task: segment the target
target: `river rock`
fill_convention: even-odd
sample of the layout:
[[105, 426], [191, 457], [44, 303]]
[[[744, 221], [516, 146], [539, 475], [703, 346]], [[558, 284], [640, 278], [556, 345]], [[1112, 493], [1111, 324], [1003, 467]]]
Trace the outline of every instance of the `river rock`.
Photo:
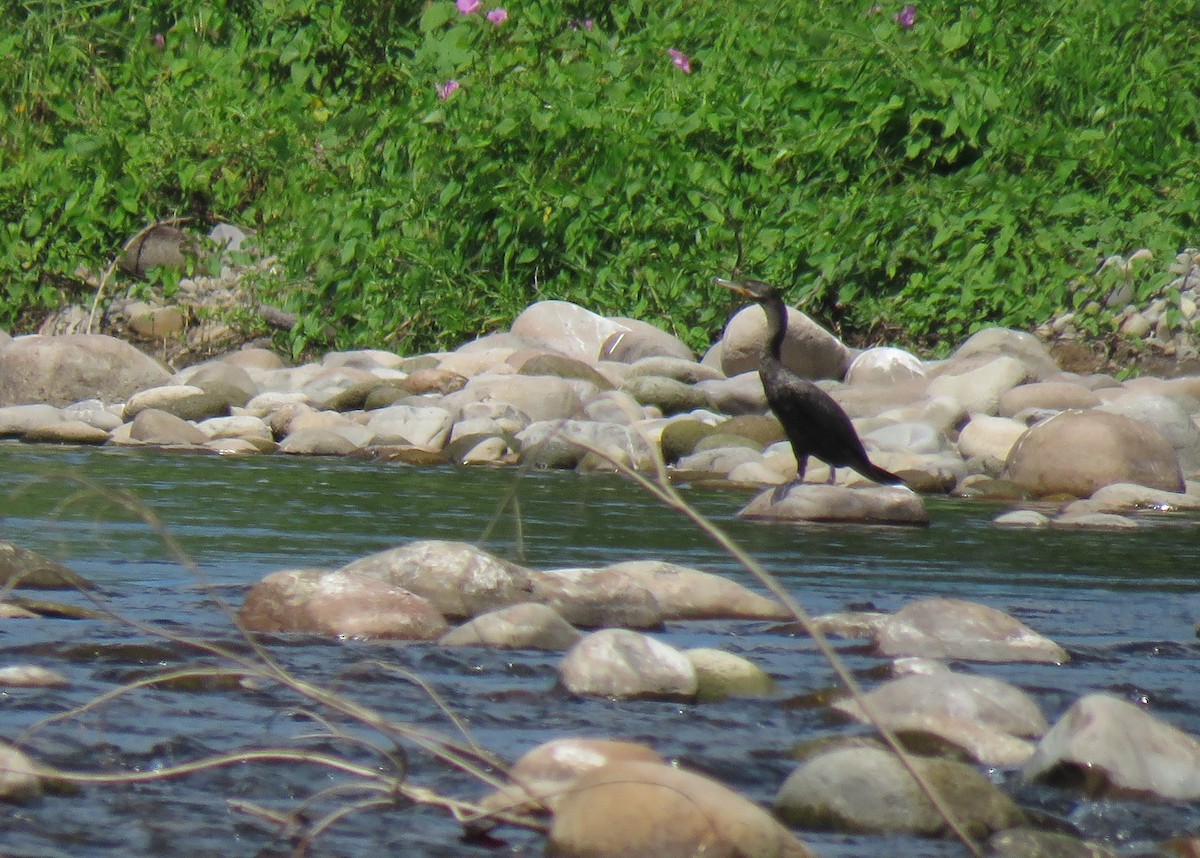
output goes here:
[[558, 650], [567, 650], [582, 637], [582, 633], [567, 622], [553, 608], [537, 603], [521, 603], [483, 614], [446, 633], [438, 643], [448, 646], [484, 646], [496, 648], [512, 648]]
[[[536, 747], [522, 755], [508, 771], [508, 783], [486, 796], [479, 804], [484, 810], [492, 814], [510, 811], [539, 814], [552, 812], [567, 789], [579, 776], [613, 762], [634, 761], [663, 764], [661, 756], [648, 746], [633, 742], [598, 738], [572, 737], [552, 740]], [[468, 824], [468, 830], [481, 831], [490, 829], [492, 820], [484, 819]]]
[[620, 317], [616, 317], [611, 320], [626, 329], [610, 335], [602, 344], [598, 357], [602, 360], [631, 364], [644, 359], [658, 357], [692, 362], [694, 356], [690, 349], [678, 338], [642, 320]]
[[101, 445], [107, 442], [111, 436], [108, 432], [78, 420], [61, 420], [29, 431], [23, 436], [23, 440], [32, 443], [40, 443], [78, 445]]
[[260, 373], [281, 369], [285, 366], [281, 357], [272, 350], [258, 347], [244, 347], [239, 350], [227, 353], [219, 358], [220, 362], [243, 369], [253, 377]]
[[[69, 421], [80, 421], [99, 429], [106, 431], [111, 431], [121, 425], [123, 421], [120, 415], [123, 411], [123, 405], [107, 405], [96, 399], [81, 401], [65, 407], [61, 410], [62, 418]], [[13, 408], [32, 407], [37, 406], [17, 406]]]
[[94, 334], [71, 334], [60, 336], [30, 336], [15, 339], [0, 352], [0, 406], [26, 404], [47, 404], [60, 407], [82, 400], [95, 398], [107, 402], [125, 401], [135, 392], [169, 383], [170, 374], [167, 369], [129, 344], [110, 336]]
[[42, 777], [39, 772], [39, 767], [23, 752], [5, 743], [0, 742], [0, 800], [11, 802], [25, 802], [39, 797], [42, 793]]
[[1018, 828], [997, 832], [988, 839], [986, 846], [988, 858], [1118, 858], [1118, 853], [1102, 844], [1091, 841], [1085, 841], [1069, 835], [1026, 828]]
[[1045, 528], [1050, 526], [1051, 521], [1049, 517], [1037, 510], [1015, 510], [998, 516], [992, 521], [996, 526], [1018, 528]]
[[[442, 405], [452, 409], [459, 408], [465, 416], [468, 404], [480, 402], [502, 403], [523, 413], [532, 421], [569, 419], [581, 413], [583, 399], [575, 383], [565, 379], [502, 375], [489, 372], [472, 378], [463, 389], [443, 398]], [[593, 386], [587, 385], [586, 397], [594, 396], [598, 392]]]
[[197, 427], [211, 439], [242, 439], [250, 441], [263, 449], [274, 448], [273, 433], [265, 421], [258, 417], [250, 415], [237, 415], [239, 416], [217, 417], [200, 422]]
[[654, 595], [637, 574], [629, 573], [614, 567], [600, 569], [568, 568], [530, 573], [536, 600], [553, 608], [571, 624], [585, 628], [605, 628], [660, 629], [663, 625], [663, 611]]
[[708, 380], [697, 382], [695, 388], [707, 396], [714, 409], [727, 415], [762, 414], [768, 407], [765, 391], [757, 370], [742, 373], [731, 378]]
[[[774, 800], [775, 814], [786, 822], [803, 827], [854, 832], [937, 835], [945, 833], [947, 825], [893, 752], [871, 747], [847, 747], [824, 752], [803, 762], [785, 781]], [[911, 757], [917, 768], [938, 792], [963, 827], [975, 837], [1023, 824], [1023, 815], [1011, 799], [974, 768], [956, 761], [936, 758]]]
[[365, 427], [372, 432], [372, 444], [409, 444], [426, 449], [441, 450], [448, 441], [454, 422], [454, 414], [440, 407], [425, 407], [403, 404], [398, 404], [372, 411]]
[[502, 559], [468, 543], [451, 541], [424, 540], [389, 549], [358, 559], [341, 568], [345, 571], [362, 572], [417, 594], [431, 601], [443, 615], [456, 618], [468, 618], [502, 607], [535, 600], [531, 597], [534, 591], [533, 573], [526, 568]]
[[467, 384], [468, 380], [467, 376], [438, 367], [430, 367], [416, 370], [412, 372], [404, 379], [400, 381], [401, 388], [408, 393], [415, 395], [437, 394], [444, 396], [462, 389]]
[[289, 455], [324, 456], [346, 456], [361, 450], [362, 446], [348, 439], [344, 434], [329, 429], [313, 428], [291, 432], [279, 443], [278, 452]]
[[1028, 379], [1029, 368], [1014, 357], [1003, 356], [995, 358], [980, 366], [950, 362], [942, 368], [942, 372], [929, 383], [929, 395], [934, 396], [948, 396], [957, 401], [966, 412], [996, 415], [1003, 395]]
[[718, 370], [698, 363], [691, 359], [683, 359], [672, 357], [654, 356], [640, 359], [631, 365], [629, 371], [629, 378], [645, 376], [671, 378], [684, 384], [693, 385], [700, 381], [721, 379], [725, 376]]
[[665, 415], [679, 414], [710, 407], [711, 403], [702, 391], [693, 386], [668, 377], [640, 375], [628, 379], [623, 388], [627, 392], [643, 405], [656, 407]]
[[22, 437], [33, 431], [43, 430], [65, 420], [63, 409], [43, 404], [26, 404], [0, 407], [0, 437]]
[[[1175, 398], [1162, 395], [1124, 396], [1099, 407], [1101, 411], [1123, 415], [1149, 425], [1159, 432], [1175, 450], [1185, 474], [1191, 476], [1200, 472], [1200, 430], [1192, 421], [1189, 410], [1185, 410]], [[1200, 410], [1200, 405], [1188, 397], [1189, 409]]]
[[917, 383], [924, 383], [927, 377], [922, 361], [914, 355], [902, 349], [889, 347], [878, 347], [865, 350], [854, 358], [847, 370], [845, 380], [847, 384], [858, 386], [890, 386]]
[[637, 469], [649, 468], [652, 458], [652, 451], [646, 440], [629, 426], [615, 423], [600, 423], [577, 420], [536, 421], [517, 433], [522, 463], [535, 467], [558, 468], [573, 468], [581, 464], [595, 450], [599, 451], [601, 460], [606, 457], [620, 464]]
[[594, 422], [633, 425], [646, 419], [648, 414], [652, 414], [654, 410], [645, 408], [631, 395], [624, 391], [611, 390], [603, 392], [584, 403], [583, 414], [587, 419]]
[[200, 388], [190, 385], [173, 384], [156, 387], [133, 394], [126, 403], [123, 414], [125, 421], [134, 420], [143, 410], [152, 409], [166, 412], [188, 421], [199, 421], [207, 418], [228, 415], [230, 408], [226, 401], [210, 395]]
[[1055, 375], [1061, 371], [1044, 343], [1035, 336], [1027, 332], [997, 327], [977, 331], [954, 351], [953, 359], [957, 361], [972, 359], [985, 361], [994, 356], [1006, 356], [1020, 360], [1027, 368], [1029, 377], [1039, 380]]
[[1007, 614], [985, 605], [958, 599], [929, 598], [911, 602], [893, 615], [876, 636], [876, 645], [881, 654], [890, 657], [917, 655], [930, 658], [993, 662], [1032, 662], [1062, 664], [1070, 659], [1064, 649]]
[[[906, 746], [928, 736], [961, 750], [977, 762], [993, 766], [1013, 766], [1023, 764], [1033, 754], [1033, 744], [1026, 739], [1042, 737], [1048, 726], [1037, 704], [1021, 690], [997, 679], [953, 673], [946, 669], [930, 673], [912, 673], [885, 683], [864, 695], [869, 713], [880, 723], [906, 738]], [[834, 708], [861, 722], [870, 723], [861, 704], [852, 697], [833, 703]]]
[[410, 592], [363, 573], [343, 570], [297, 569], [279, 571], [266, 576], [252, 587], [238, 613], [239, 623], [248, 630], [259, 632], [306, 632], [343, 637], [419, 640], [434, 640], [446, 631], [445, 619], [430, 602]]
[[1016, 441], [1024, 434], [1028, 427], [1019, 421], [1003, 417], [997, 417], [981, 414], [973, 414], [968, 422], [960, 431], [957, 444], [960, 454], [967, 459], [985, 459], [996, 463], [997, 472], [1001, 471]]
[[528, 343], [539, 346], [585, 361], [597, 360], [604, 345], [611, 335], [628, 330], [627, 327], [575, 304], [566, 301], [551, 300], [535, 302], [528, 307], [513, 321], [510, 332]]
[[758, 450], [745, 446], [740, 442], [734, 446], [728, 446], [699, 450], [681, 458], [676, 463], [676, 469], [681, 472], [692, 472], [699, 475], [728, 477], [737, 467], [752, 463], [761, 463], [762, 457]]
[[773, 488], [757, 496], [738, 513], [739, 517], [768, 520], [925, 526], [929, 524], [929, 516], [921, 497], [905, 487], [885, 486], [856, 489], [839, 486], [806, 483], [789, 485], [784, 492]]
[[0, 686], [38, 688], [62, 688], [69, 687], [70, 683], [66, 676], [59, 672], [38, 665], [28, 664], [8, 665], [0, 669]]
[[679, 768], [643, 761], [613, 762], [580, 776], [558, 803], [546, 845], [546, 858], [643, 858], [692, 858], [701, 854], [707, 858], [813, 858], [813, 853], [761, 808], [715, 781]]
[[1145, 510], [1164, 512], [1200, 510], [1200, 496], [1190, 491], [1184, 493], [1170, 492], [1130, 483], [1116, 483], [1099, 488], [1090, 498], [1075, 501], [1069, 504], [1064, 511], [1089, 512], [1125, 512]]
[[1023, 775], [1026, 780], [1062, 780], [1081, 785], [1090, 796], [1127, 796], [1131, 794], [1149, 794], [1171, 800], [1194, 801], [1200, 797], [1200, 741], [1130, 702], [1105, 694], [1089, 694], [1076, 701], [1040, 741], [1033, 756], [1024, 766]]
[[786, 619], [791, 616], [781, 604], [724, 577], [664, 561], [643, 560], [622, 562], [606, 567], [628, 577], [652, 594], [665, 619], [748, 619], [773, 620]]
[[65, 566], [36, 552], [22, 548], [10, 542], [0, 541], [0, 585], [6, 589], [17, 588], [44, 589], [92, 589], [93, 584]]
[[1056, 412], [1067, 410], [1084, 410], [1099, 406], [1102, 399], [1093, 391], [1081, 383], [1059, 381], [1046, 381], [1022, 385], [1012, 389], [1003, 394], [999, 403], [999, 415], [1010, 418], [1030, 410], [1047, 410]]
[[[787, 311], [787, 326], [781, 354], [784, 365], [804, 378], [842, 380], [850, 363], [850, 350], [838, 339], [802, 312], [788, 306]], [[721, 340], [721, 367], [727, 378], [759, 369], [766, 342], [766, 315], [761, 307], [753, 304], [737, 312], [728, 322]]]
[[221, 360], [214, 360], [180, 372], [176, 378], [177, 383], [198, 387], [211, 397], [231, 407], [243, 407], [259, 392], [258, 387], [244, 367]]
[[570, 693], [583, 696], [688, 701], [695, 698], [698, 688], [696, 672], [688, 658], [678, 650], [649, 636], [625, 629], [605, 629], [586, 635], [568, 651], [559, 665], [559, 680]]
[[138, 412], [129, 425], [129, 436], [132, 441], [155, 446], [203, 446], [208, 440], [208, 436], [193, 424], [173, 414], [154, 408], [147, 408]]
[[732, 696], [745, 697], [759, 697], [774, 694], [778, 688], [774, 680], [760, 667], [744, 657], [713, 648], [694, 648], [683, 651], [695, 670], [698, 686], [696, 697], [698, 702], [715, 702], [724, 700]]
[[829, 613], [812, 618], [812, 624], [821, 633], [828, 637], [835, 637], [849, 639], [873, 639], [879, 630], [890, 618], [890, 614], [873, 611], [849, 611]]
[[1103, 486], [1114, 483], [1131, 482], [1171, 492], [1182, 492], [1185, 486], [1176, 451], [1165, 438], [1151, 426], [1124, 416], [1093, 409], [1088, 411], [1065, 411], [1030, 428], [1013, 446], [1006, 464], [1005, 476], [1039, 495], [1066, 494], [1086, 498]]

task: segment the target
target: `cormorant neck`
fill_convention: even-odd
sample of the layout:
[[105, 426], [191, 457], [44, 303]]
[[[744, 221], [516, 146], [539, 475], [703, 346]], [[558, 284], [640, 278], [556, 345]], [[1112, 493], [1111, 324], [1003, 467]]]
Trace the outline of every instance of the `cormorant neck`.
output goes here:
[[767, 318], [767, 338], [766, 355], [779, 363], [782, 359], [781, 352], [786, 330], [786, 308], [782, 298], [773, 295], [771, 298], [763, 302], [762, 306]]

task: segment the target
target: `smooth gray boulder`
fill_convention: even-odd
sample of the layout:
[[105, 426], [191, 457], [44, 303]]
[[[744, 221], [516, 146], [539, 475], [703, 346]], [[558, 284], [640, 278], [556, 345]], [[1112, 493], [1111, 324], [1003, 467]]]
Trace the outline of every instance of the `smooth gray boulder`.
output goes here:
[[59, 336], [29, 336], [15, 339], [0, 351], [0, 405], [45, 404], [60, 407], [86, 399], [97, 399], [107, 402], [123, 402], [136, 392], [169, 383], [171, 375], [166, 368], [128, 343], [109, 336], [96, 334], [71, 334]]

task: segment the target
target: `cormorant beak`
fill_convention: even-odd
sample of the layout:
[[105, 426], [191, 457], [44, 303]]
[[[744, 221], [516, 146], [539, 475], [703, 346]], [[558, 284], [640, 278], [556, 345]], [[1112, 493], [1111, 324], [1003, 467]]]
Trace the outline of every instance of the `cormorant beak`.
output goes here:
[[753, 293], [745, 286], [739, 282], [727, 280], [716, 276], [713, 281], [717, 284], [736, 293], [746, 297], [753, 297]]

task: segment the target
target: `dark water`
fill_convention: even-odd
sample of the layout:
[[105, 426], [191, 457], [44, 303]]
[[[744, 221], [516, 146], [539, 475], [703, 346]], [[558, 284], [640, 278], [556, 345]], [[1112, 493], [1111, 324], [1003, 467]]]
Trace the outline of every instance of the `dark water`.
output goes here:
[[[238, 605], [248, 584], [282, 567], [334, 565], [417, 538], [464, 539], [537, 568], [598, 565], [629, 559], [662, 558], [754, 583], [705, 537], [629, 483], [612, 476], [399, 466], [348, 460], [239, 459], [100, 450], [63, 450], [7, 444], [0, 447], [0, 538], [56, 557], [98, 584], [105, 605], [131, 620], [245, 651], [213, 593]], [[864, 607], [891, 610], [918, 596], [954, 595], [1008, 610], [1073, 652], [1069, 666], [960, 665], [1019, 685], [1036, 696], [1052, 723], [1079, 694], [1103, 690], [1140, 703], [1194, 735], [1200, 735], [1200, 678], [1194, 624], [1199, 617], [1200, 533], [1193, 518], [1164, 518], [1135, 533], [1012, 532], [991, 528], [992, 506], [931, 500], [934, 525], [926, 530], [787, 527], [740, 522], [731, 517], [744, 499], [732, 494], [691, 492], [688, 500], [728, 529], [814, 613]], [[696, 705], [575, 699], [555, 689], [556, 654], [320, 640], [304, 636], [272, 640], [269, 650], [287, 669], [408, 724], [453, 735], [451, 720], [398, 671], [417, 673], [448, 702], [478, 744], [509, 761], [536, 744], [563, 735], [604, 735], [647, 741], [666, 756], [724, 781], [757, 801], [768, 802], [791, 768], [783, 752], [797, 742], [847, 730], [807, 697], [833, 685], [832, 674], [807, 641], [766, 623], [675, 623], [662, 637], [676, 646], [715, 646], [750, 657], [779, 679], [781, 698]], [[348, 780], [317, 767], [279, 763], [246, 763], [160, 782], [90, 787], [8, 810], [0, 820], [0, 850], [9, 856], [287, 855], [292, 843], [269, 826], [230, 809], [227, 800], [245, 800], [280, 811], [304, 808], [310, 820], [361, 794], [317, 795]], [[41, 727], [27, 737], [24, 747], [51, 764], [76, 770], [148, 771], [227, 751], [286, 744], [374, 765], [381, 759], [352, 739], [380, 738], [273, 685], [247, 690], [214, 683], [141, 689], [77, 717]], [[0, 692], [0, 736], [11, 741], [30, 725], [155, 671], [218, 661], [142, 629], [109, 620], [42, 619], [0, 624], [0, 664], [35, 663], [66, 673], [70, 689], [8, 689]], [[445, 811], [416, 807], [392, 807], [353, 814], [330, 828], [316, 843], [313, 855], [538, 855], [539, 836], [507, 828], [500, 843], [465, 842]], [[1013, 787], [1021, 804], [1119, 846], [1125, 854], [1154, 854], [1148, 843], [1200, 829], [1200, 808], [1163, 802], [1093, 802], [1061, 789]], [[954, 842], [799, 833], [822, 856], [965, 854]], [[485, 791], [477, 781], [409, 747], [410, 782], [470, 800]], [[180, 565], [154, 530], [114, 500], [129, 492], [152, 509], [196, 566]], [[853, 643], [840, 643], [842, 654], [869, 681], [881, 664]], [[317, 729], [305, 708], [343, 727], [343, 739], [303, 738]], [[994, 780], [1013, 783], [1013, 772], [995, 771]], [[51, 597], [84, 604], [76, 593]]]

